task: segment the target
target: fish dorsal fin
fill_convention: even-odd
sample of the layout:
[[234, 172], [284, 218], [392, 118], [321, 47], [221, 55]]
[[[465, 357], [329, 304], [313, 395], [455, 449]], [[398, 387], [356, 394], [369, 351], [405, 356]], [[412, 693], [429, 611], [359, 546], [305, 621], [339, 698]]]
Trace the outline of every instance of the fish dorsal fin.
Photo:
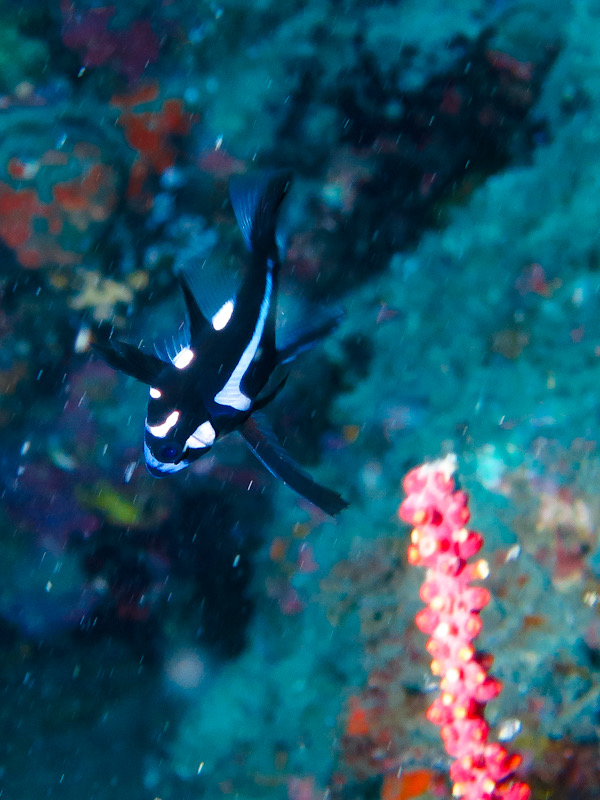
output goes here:
[[180, 270], [177, 274], [185, 300], [189, 323], [190, 337], [195, 339], [199, 336], [206, 325], [207, 321], [200, 308], [190, 284], [189, 276], [184, 272]]
[[99, 355], [112, 367], [144, 383], [155, 387], [160, 384], [160, 379], [165, 370], [166, 363], [158, 357], [142, 351], [139, 347], [117, 340], [99, 335], [91, 345], [94, 351]]
[[262, 248], [267, 249], [274, 244], [276, 220], [279, 208], [288, 191], [292, 181], [292, 172], [287, 170], [278, 170], [232, 177], [229, 184], [230, 196], [235, 215], [247, 247], [251, 251]]
[[215, 330], [219, 330], [224, 326], [223, 321], [227, 319], [226, 313], [218, 317], [220, 310], [229, 308], [226, 304], [231, 304], [232, 312], [240, 284], [239, 276], [231, 270], [227, 270], [214, 262], [204, 261], [199, 263], [195, 260], [180, 259], [177, 266], [177, 273], [183, 292], [190, 323], [190, 338], [192, 343], [196, 342], [200, 333], [208, 324]]

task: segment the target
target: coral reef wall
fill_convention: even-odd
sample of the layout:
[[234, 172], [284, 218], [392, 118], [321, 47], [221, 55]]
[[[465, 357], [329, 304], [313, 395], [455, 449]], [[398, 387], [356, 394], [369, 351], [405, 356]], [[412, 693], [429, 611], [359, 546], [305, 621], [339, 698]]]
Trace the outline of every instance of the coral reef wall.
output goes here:
[[[420, 605], [417, 578], [404, 568], [408, 532], [397, 522], [401, 475], [418, 463], [455, 451], [485, 542], [490, 602], [483, 610], [482, 648], [495, 654], [494, 674], [505, 688], [485, 711], [494, 737], [520, 753], [533, 798], [597, 799], [600, 673], [598, 502], [600, 419], [598, 413], [600, 160], [600, 21], [595, 2], [428, 1], [140, 2], [108, 7], [94, 0], [0, 0], [0, 690], [0, 790], [8, 797], [223, 798], [400, 800], [449, 796], [448, 757], [424, 713], [436, 688], [414, 619]], [[273, 429], [296, 459], [350, 500], [350, 508], [332, 522], [272, 478], [232, 436], [182, 475], [156, 482], [143, 468], [142, 441], [147, 389], [96, 360], [89, 348], [98, 325], [145, 347], [177, 334], [184, 316], [175, 271], [206, 260], [224, 272], [244, 262], [243, 244], [227, 197], [228, 178], [251, 169], [291, 167], [296, 177], [277, 232], [282, 261], [280, 323], [292, 326], [320, 305], [345, 308], [345, 318], [332, 336], [296, 361], [284, 390], [266, 410]]]

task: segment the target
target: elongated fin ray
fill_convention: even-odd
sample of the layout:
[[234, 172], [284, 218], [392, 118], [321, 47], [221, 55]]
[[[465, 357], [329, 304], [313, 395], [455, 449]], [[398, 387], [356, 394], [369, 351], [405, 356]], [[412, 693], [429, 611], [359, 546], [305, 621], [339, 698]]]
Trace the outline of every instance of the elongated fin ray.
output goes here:
[[272, 474], [280, 479], [295, 491], [327, 514], [333, 516], [348, 506], [347, 502], [336, 492], [315, 482], [312, 477], [299, 466], [280, 445], [271, 431], [261, 429], [253, 418], [249, 418], [240, 429], [241, 434], [247, 444], [254, 454]]
[[275, 229], [278, 210], [291, 185], [292, 179], [292, 171], [282, 170], [280, 171], [271, 171], [232, 177], [229, 184], [230, 197], [236, 217], [247, 247], [250, 251], [271, 249], [275, 243]]

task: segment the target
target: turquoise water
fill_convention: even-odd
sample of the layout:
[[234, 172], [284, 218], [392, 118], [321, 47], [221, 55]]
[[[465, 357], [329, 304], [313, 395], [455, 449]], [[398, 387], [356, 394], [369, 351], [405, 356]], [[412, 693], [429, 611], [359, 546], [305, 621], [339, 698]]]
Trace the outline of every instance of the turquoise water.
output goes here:
[[[494, 734], [523, 755], [521, 772], [536, 798], [598, 798], [599, 622], [598, 384], [600, 348], [598, 219], [600, 215], [598, 43], [600, 20], [595, 3], [463, 2], [157, 2], [106, 7], [91, 0], [17, 3], [0, 3], [0, 545], [0, 797], [301, 800], [449, 797], [448, 758], [425, 712], [438, 686], [415, 621], [422, 575], [406, 563], [410, 532], [397, 518], [403, 474], [415, 465], [453, 452], [491, 570], [480, 646], [493, 653], [503, 692], [486, 710]], [[343, 320], [328, 336], [290, 365], [287, 382], [263, 413], [286, 450], [315, 480], [341, 494], [351, 505], [332, 519], [268, 473], [234, 432], [186, 469], [158, 481], [147, 473], [142, 452], [148, 388], [104, 363], [91, 349], [100, 334], [164, 353], [184, 329], [185, 309], [176, 273], [210, 264], [216, 275], [247, 274], [252, 265], [228, 196], [231, 177], [284, 167], [295, 175], [276, 227], [281, 266], [277, 319], [281, 338], [343, 309]]]

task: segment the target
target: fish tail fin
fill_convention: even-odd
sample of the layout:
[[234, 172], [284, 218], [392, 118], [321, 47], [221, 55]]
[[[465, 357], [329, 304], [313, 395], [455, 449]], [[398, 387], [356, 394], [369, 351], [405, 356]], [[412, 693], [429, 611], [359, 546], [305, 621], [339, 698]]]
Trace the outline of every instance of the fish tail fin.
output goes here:
[[275, 230], [279, 208], [291, 185], [292, 173], [288, 170], [277, 170], [239, 176], [231, 178], [229, 186], [230, 197], [237, 221], [243, 235], [246, 245], [250, 251], [270, 251], [275, 243]]

